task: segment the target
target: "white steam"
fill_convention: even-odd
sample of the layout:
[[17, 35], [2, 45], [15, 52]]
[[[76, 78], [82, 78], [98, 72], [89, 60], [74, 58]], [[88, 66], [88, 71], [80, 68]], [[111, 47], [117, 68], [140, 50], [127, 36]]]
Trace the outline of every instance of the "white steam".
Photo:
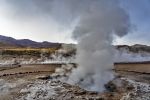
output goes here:
[[104, 90], [103, 85], [113, 78], [113, 74], [109, 71], [112, 69], [113, 65], [113, 60], [114, 48], [112, 47], [113, 35], [122, 36], [126, 35], [130, 29], [130, 25], [129, 18], [125, 11], [119, 6], [119, 4], [118, 0], [91, 0], [86, 8], [86, 10], [83, 6], [84, 10], [80, 14], [80, 19], [78, 23], [73, 32], [73, 37], [78, 41], [77, 52], [77, 62], [79, 65], [79, 67], [73, 71], [68, 81], [72, 84], [77, 84], [84, 88], [89, 90], [100, 91]]
[[126, 50], [120, 51], [122, 50], [116, 50], [115, 55], [114, 63], [115, 62], [139, 62], [146, 61], [150, 61], [150, 53], [146, 52], [142, 52], [138, 53], [130, 52]]
[[[39, 29], [45, 32], [45, 33], [49, 33], [49, 27], [45, 27], [41, 29], [41, 21], [45, 26], [45, 21], [50, 23], [46, 23], [47, 26], [50, 26], [51, 20], [54, 20], [59, 23], [59, 26], [66, 26], [71, 28], [69, 30], [75, 29], [73, 31], [73, 37], [77, 40], [79, 45], [77, 47], [78, 51], [77, 52], [77, 60], [79, 67], [75, 70], [73, 72], [70, 77], [69, 82], [74, 84], [78, 84], [83, 87], [90, 90], [95, 90], [99, 91], [103, 90], [103, 86], [107, 81], [111, 80], [113, 76], [111, 72], [107, 71], [112, 69], [113, 65], [113, 53], [114, 55], [113, 47], [111, 46], [113, 39], [113, 35], [122, 36], [126, 35], [130, 29], [130, 25], [129, 18], [125, 11], [119, 5], [119, 0], [50, 0], [45, 0], [45, 3], [41, 0], [30, 0], [33, 2], [28, 2], [28, 0], [20, 0], [18, 3], [18, 0], [12, 0], [14, 1], [5, 3], [10, 5], [8, 5], [10, 10], [7, 14], [12, 17], [19, 22], [25, 22], [30, 22], [31, 18], [34, 22], [36, 22], [33, 26], [32, 22], [31, 25], [27, 24], [27, 28], [29, 31], [28, 26], [30, 27], [37, 25], [36, 30], [31, 30], [32, 32], [37, 33], [42, 31], [35, 32]], [[37, 20], [33, 20], [36, 19], [35, 16], [38, 16]], [[12, 8], [15, 9], [12, 12]], [[16, 13], [20, 13], [17, 16]], [[53, 24], [52, 26], [58, 26]]]

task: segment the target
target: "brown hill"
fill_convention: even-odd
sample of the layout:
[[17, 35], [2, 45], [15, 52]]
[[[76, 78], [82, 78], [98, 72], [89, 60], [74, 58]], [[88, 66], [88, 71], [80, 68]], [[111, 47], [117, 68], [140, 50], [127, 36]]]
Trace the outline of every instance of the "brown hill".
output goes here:
[[54, 48], [59, 47], [62, 45], [59, 43], [54, 43], [45, 41], [43, 42], [38, 42], [27, 39], [20, 39], [18, 40], [11, 37], [4, 36], [0, 35], [0, 42], [2, 43], [1, 46], [4, 47], [6, 46], [7, 47], [9, 43], [9, 46], [24, 47], [39, 48], [51, 48], [56, 47]]

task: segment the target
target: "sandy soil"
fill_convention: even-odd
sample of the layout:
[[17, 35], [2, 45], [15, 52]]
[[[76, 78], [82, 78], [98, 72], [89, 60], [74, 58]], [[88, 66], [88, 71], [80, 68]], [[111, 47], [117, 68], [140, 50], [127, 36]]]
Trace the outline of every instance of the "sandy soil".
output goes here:
[[[21, 67], [17, 67], [11, 68], [13, 67], [7, 67], [7, 70], [4, 70], [0, 71], [0, 76], [7, 75], [16, 74], [21, 73], [19, 74], [30, 73], [47, 72], [54, 72], [55, 70], [55, 68], [62, 66], [59, 64], [54, 65], [52, 64], [42, 64], [40, 65], [36, 64], [32, 64], [30, 65], [22, 65]], [[3, 69], [5, 68], [1, 67], [0, 70], [2, 68]]]

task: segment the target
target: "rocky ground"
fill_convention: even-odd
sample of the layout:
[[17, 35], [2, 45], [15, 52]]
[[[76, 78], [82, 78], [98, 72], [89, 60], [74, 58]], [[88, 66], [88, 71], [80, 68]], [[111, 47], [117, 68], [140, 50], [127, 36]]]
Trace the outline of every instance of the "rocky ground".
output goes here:
[[113, 80], [106, 84], [105, 85], [106, 90], [102, 92], [98, 92], [88, 91], [83, 89], [76, 85], [72, 85], [68, 84], [65, 80], [67, 80], [67, 76], [69, 75], [70, 70], [72, 70], [72, 65], [64, 65], [60, 68], [56, 68], [55, 73], [46, 73], [48, 72], [42, 73], [36, 73], [20, 74], [1, 77], [0, 82], [0, 100], [150, 100], [150, 80], [149, 82], [150, 76], [147, 74], [132, 73], [122, 72], [116, 72], [115, 76], [116, 76]]

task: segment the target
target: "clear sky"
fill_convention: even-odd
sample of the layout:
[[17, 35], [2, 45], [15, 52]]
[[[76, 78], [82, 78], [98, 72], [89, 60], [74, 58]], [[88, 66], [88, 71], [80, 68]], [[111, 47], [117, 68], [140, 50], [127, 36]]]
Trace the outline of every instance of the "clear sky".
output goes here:
[[[0, 35], [10, 36], [19, 39], [25, 39], [23, 38], [31, 39], [37, 41], [42, 41], [59, 42], [63, 42], [68, 43], [73, 42], [75, 41], [71, 39], [71, 34], [78, 19], [77, 12], [72, 12], [74, 8], [75, 7], [66, 7], [66, 4], [70, 5], [69, 4], [69, 0], [0, 0]], [[122, 38], [117, 38], [114, 42], [114, 43], [119, 44], [135, 44], [137, 43], [146, 44], [150, 45], [150, 0], [119, 0], [121, 4], [120, 4], [126, 11], [129, 14], [131, 21], [133, 29], [132, 30], [129, 34]], [[76, 1], [81, 2], [81, 0], [73, 0]], [[78, 8], [77, 6], [76, 9]]]

